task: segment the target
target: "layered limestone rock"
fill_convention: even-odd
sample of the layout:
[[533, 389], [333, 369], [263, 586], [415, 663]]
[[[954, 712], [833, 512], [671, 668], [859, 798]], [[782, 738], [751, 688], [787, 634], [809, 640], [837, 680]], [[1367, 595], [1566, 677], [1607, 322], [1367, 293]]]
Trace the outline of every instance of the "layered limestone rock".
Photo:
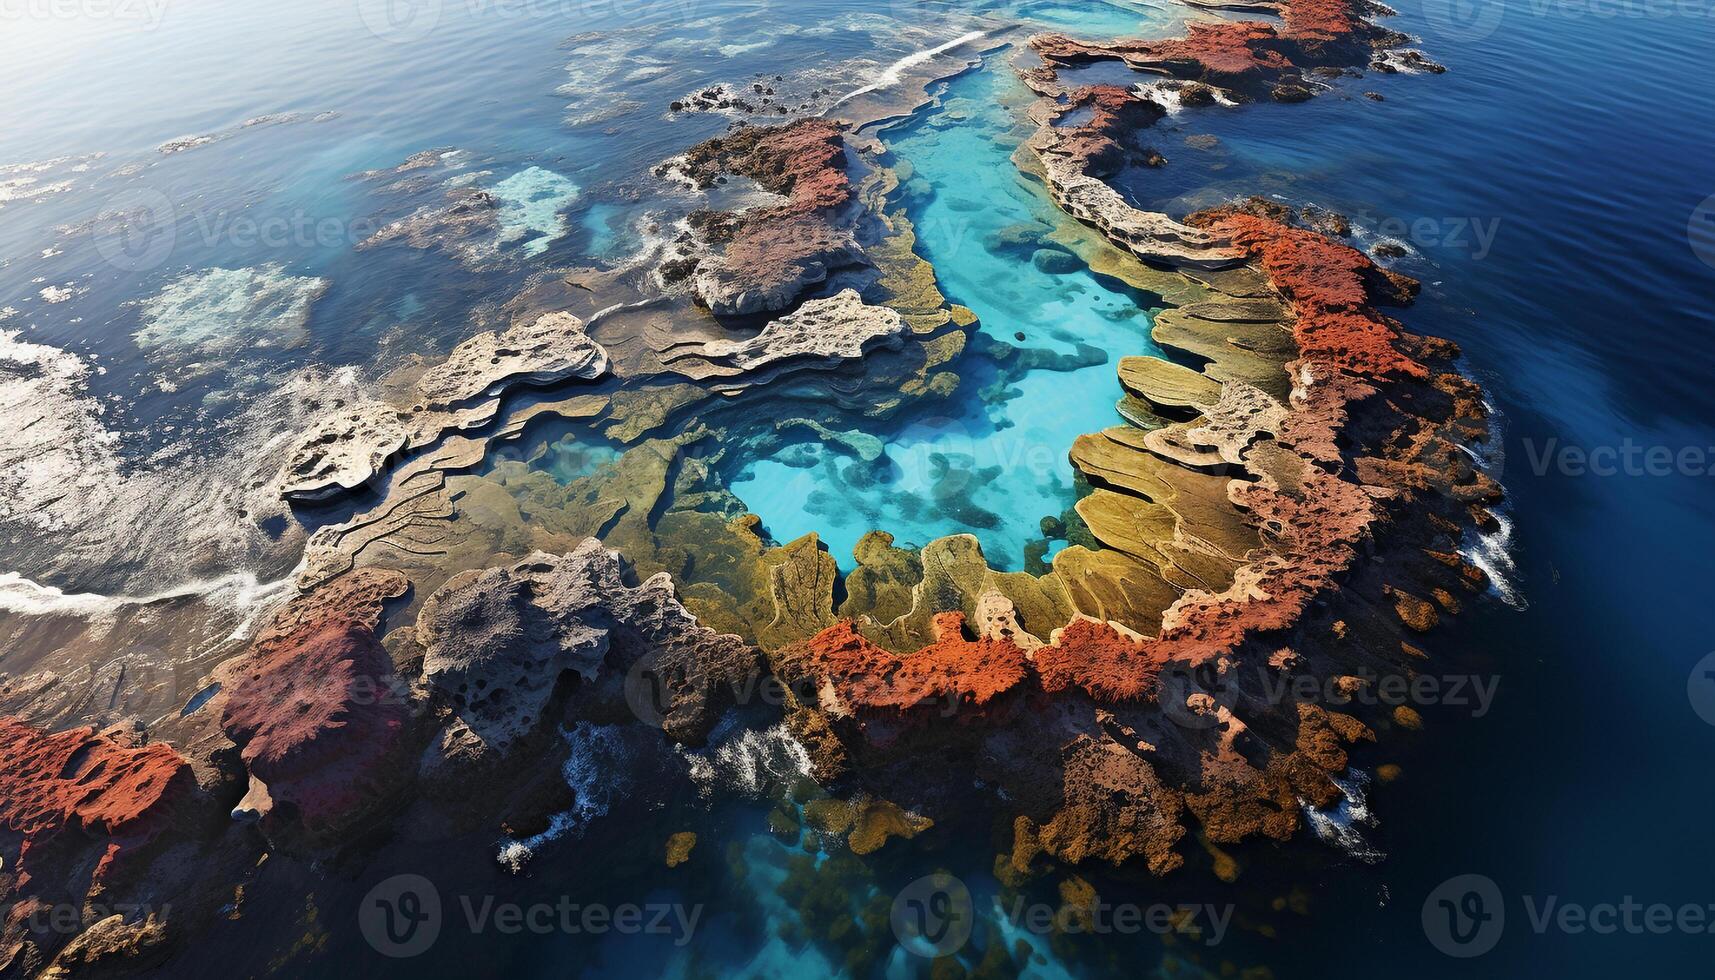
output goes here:
[[375, 401], [358, 405], [331, 417], [302, 436], [279, 483], [280, 496], [292, 501], [317, 501], [354, 490], [378, 477], [400, 453], [429, 446], [450, 432], [483, 426], [494, 420], [506, 389], [518, 385], [542, 385], [598, 378], [608, 370], [607, 352], [585, 334], [583, 321], [568, 313], [550, 312], [503, 331], [478, 334], [455, 347], [446, 360], [423, 371], [408, 395], [397, 402]]
[[676, 350], [664, 357], [670, 369], [699, 380], [758, 373], [775, 367], [833, 367], [843, 360], [860, 358], [876, 346], [897, 346], [907, 326], [899, 313], [891, 308], [865, 304], [855, 290], [847, 288], [830, 297], [808, 300], [793, 312], [768, 322], [758, 334], [743, 340], [716, 340]]
[[1142, 211], [1129, 205], [1119, 193], [1100, 180], [1083, 173], [1079, 157], [1058, 153], [1061, 137], [1052, 129], [1040, 131], [1029, 143], [1039, 154], [1050, 196], [1066, 213], [1100, 230], [1110, 240], [1144, 261], [1176, 268], [1217, 269], [1239, 264], [1245, 256], [1217, 235], [1182, 224], [1158, 213]]

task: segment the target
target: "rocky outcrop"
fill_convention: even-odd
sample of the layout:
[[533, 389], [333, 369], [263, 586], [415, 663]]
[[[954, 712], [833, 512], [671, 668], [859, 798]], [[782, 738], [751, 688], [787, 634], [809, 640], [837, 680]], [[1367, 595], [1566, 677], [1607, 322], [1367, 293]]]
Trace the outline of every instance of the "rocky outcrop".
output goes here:
[[590, 682], [604, 669], [625, 677], [635, 669], [633, 705], [678, 741], [699, 742], [759, 663], [756, 653], [738, 637], [704, 627], [679, 603], [668, 575], [656, 575], [634, 588], [624, 584], [618, 555], [590, 538], [562, 557], [538, 553], [515, 565], [458, 574], [424, 604], [417, 631], [425, 650], [424, 679], [447, 697], [462, 723], [498, 759], [543, 723], [562, 675], [572, 671]]
[[1043, 128], [1028, 143], [1039, 155], [1046, 185], [1054, 202], [1070, 215], [1098, 229], [1105, 237], [1145, 262], [1183, 269], [1219, 269], [1242, 263], [1244, 255], [1217, 234], [1182, 224], [1162, 214], [1136, 209], [1106, 183], [1083, 172], [1087, 149], [1080, 141], [1067, 144], [1066, 138], [1051, 128]]
[[445, 360], [425, 370], [398, 402], [377, 400], [357, 405], [330, 417], [301, 437], [279, 482], [279, 495], [294, 502], [313, 502], [349, 492], [379, 477], [399, 454], [431, 445], [447, 433], [486, 425], [494, 419], [506, 390], [517, 385], [542, 385], [598, 378], [608, 370], [607, 352], [585, 334], [583, 321], [567, 312], [550, 312], [503, 331], [478, 334], [456, 346]]
[[[444, 202], [423, 207], [404, 218], [386, 224], [356, 246], [365, 249], [396, 242], [417, 249], [445, 248], [453, 252], [467, 265], [474, 267], [495, 255], [500, 227], [500, 202], [491, 192], [477, 188], [463, 187], [449, 191]], [[418, 157], [423, 166], [433, 166], [440, 156], [431, 151], [427, 155]]]
[[700, 144], [664, 167], [662, 174], [674, 171], [703, 189], [734, 176], [751, 179], [766, 191], [786, 197], [785, 203], [730, 212], [699, 211], [691, 216], [692, 234], [680, 242], [680, 254], [662, 265], [662, 278], [672, 283], [689, 278], [698, 299], [716, 315], [741, 315], [787, 309], [805, 289], [825, 280], [831, 271], [866, 261], [851, 231], [851, 189], [846, 177], [842, 124], [821, 119], [802, 119], [780, 127], [752, 127]]
[[662, 357], [670, 369], [698, 380], [752, 374], [783, 367], [834, 367], [843, 360], [859, 358], [876, 346], [897, 346], [906, 328], [903, 318], [892, 308], [865, 304], [854, 289], [845, 289], [830, 297], [808, 300], [793, 312], [768, 322], [758, 334], [743, 340], [717, 340], [677, 349]]
[[[821, 721], [799, 726], [822, 734], [816, 758], [828, 774], [881, 780], [898, 799], [902, 759], [923, 744], [970, 766], [1018, 812], [1011, 866], [1023, 872], [1041, 854], [1067, 862], [1141, 860], [1159, 874], [1184, 863], [1178, 847], [1193, 819], [1211, 844], [1295, 833], [1301, 805], [1328, 806], [1341, 795], [1330, 778], [1348, 766], [1345, 745], [1375, 737], [1360, 719], [1265, 692], [1298, 671], [1349, 676], [1364, 668], [1407, 672], [1413, 652], [1396, 630], [1426, 631], [1479, 582], [1446, 561], [1472, 511], [1500, 494], [1460, 447], [1485, 437], [1485, 411], [1473, 385], [1452, 370], [1453, 345], [1411, 336], [1377, 307], [1409, 303], [1416, 287], [1338, 240], [1339, 220], [1259, 200], [1176, 219], [1137, 211], [1098, 178], [1139, 145], [1118, 118], [1133, 93], [1059, 89], [1052, 65], [1101, 57], [1255, 91], [1291, 81], [1294, 62], [1339, 57], [1347, 40], [1377, 36], [1348, 8], [1304, 8], [1284, 30], [1258, 24], [1197, 27], [1182, 41], [1091, 45], [1051, 36], [1034, 42], [1051, 66], [1026, 78], [1043, 97], [1033, 114], [1041, 126], [1020, 163], [1034, 166], [1061, 207], [1140, 260], [1182, 270], [1203, 285], [1207, 298], [1156, 317], [1153, 339], [1198, 367], [1145, 356], [1119, 360], [1128, 424], [1079, 438], [1070, 457], [1093, 488], [1075, 510], [1100, 549], [1077, 543], [1057, 553], [1048, 577], [1018, 579], [989, 572], [978, 553], [949, 568], [898, 567], [890, 549], [860, 549], [844, 620], [771, 656]], [[1088, 116], [1079, 126], [1054, 125], [1075, 108]], [[907, 779], [911, 792], [933, 801], [938, 790]], [[1362, 563], [1359, 555], [1384, 548], [1388, 562]], [[911, 624], [927, 616], [935, 632], [923, 638]], [[1146, 125], [1160, 115], [1139, 107], [1131, 116]]]
[[404, 595], [407, 583], [399, 573], [369, 569], [352, 573], [288, 603], [258, 637], [247, 654], [223, 665], [216, 674], [223, 688], [217, 698], [221, 727], [239, 748], [252, 785], [233, 815], [323, 837], [361, 820], [398, 783], [396, 762], [404, 746], [413, 706], [408, 684], [396, 675], [391, 659], [376, 637], [385, 603]]
[[[0, 922], [0, 975], [106, 975], [105, 971], [155, 966], [165, 952], [167, 907], [134, 916], [92, 914], [102, 909], [131, 908], [139, 901], [154, 901], [186, 887], [184, 862], [173, 859], [197, 842], [209, 825], [209, 797], [201, 791], [190, 763], [166, 743], [148, 741], [133, 727], [116, 727], [102, 732], [87, 726], [51, 733], [9, 717], [0, 719], [0, 848], [7, 860], [0, 874], [0, 898], [7, 910]], [[78, 929], [65, 928], [66, 910], [76, 910]]]
[[25, 887], [36, 874], [54, 875], [54, 868], [37, 868], [38, 853], [54, 864], [82, 851], [100, 856], [91, 873], [91, 883], [98, 883], [109, 870], [171, 828], [175, 810], [197, 790], [189, 765], [172, 747], [159, 743], [139, 745], [117, 732], [99, 733], [89, 726], [51, 734], [7, 717], [0, 720], [0, 828], [8, 854], [17, 855], [13, 887]]

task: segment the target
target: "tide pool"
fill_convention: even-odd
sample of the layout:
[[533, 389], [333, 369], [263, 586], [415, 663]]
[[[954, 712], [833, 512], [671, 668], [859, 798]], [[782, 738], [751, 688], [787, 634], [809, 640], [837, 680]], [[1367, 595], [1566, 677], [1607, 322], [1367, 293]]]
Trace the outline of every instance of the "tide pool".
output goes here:
[[948, 534], [973, 533], [996, 568], [1026, 568], [1028, 544], [1044, 549], [1043, 518], [1059, 519], [1078, 495], [1068, 452], [1077, 436], [1122, 422], [1114, 406], [1123, 394], [1116, 375], [1117, 358], [1133, 354], [1162, 355], [1150, 339], [1149, 298], [1091, 273], [1075, 256], [1046, 239], [1057, 218], [1041, 184], [1021, 174], [1010, 157], [1032, 128], [1017, 111], [1028, 95], [1005, 65], [992, 64], [944, 83], [938, 104], [884, 133], [903, 183], [903, 200], [918, 235], [917, 252], [933, 264], [943, 293], [977, 313], [981, 326], [954, 367], [963, 383], [938, 414], [917, 418], [886, 434], [882, 459], [870, 464], [839, 444], [798, 443], [748, 465], [729, 485], [780, 542], [816, 531], [842, 566], [850, 569], [856, 541], [873, 528], [890, 532], [899, 546], [920, 546]]

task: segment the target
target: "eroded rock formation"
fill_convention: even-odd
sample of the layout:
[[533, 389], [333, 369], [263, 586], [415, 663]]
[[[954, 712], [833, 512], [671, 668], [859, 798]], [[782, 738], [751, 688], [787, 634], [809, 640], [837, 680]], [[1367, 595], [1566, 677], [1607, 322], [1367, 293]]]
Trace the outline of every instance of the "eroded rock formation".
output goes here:
[[[925, 567], [902, 614], [879, 602], [810, 638], [774, 652], [776, 668], [815, 694], [802, 708], [822, 720], [801, 727], [833, 734], [818, 750], [819, 774], [901, 794], [900, 760], [927, 744], [971, 767], [1019, 809], [1015, 847], [1067, 861], [1143, 859], [1158, 874], [1182, 863], [1176, 844], [1194, 819], [1206, 841], [1227, 844], [1257, 833], [1283, 840], [1298, 829], [1300, 806], [1326, 806], [1341, 795], [1330, 778], [1347, 767], [1346, 745], [1375, 735], [1355, 716], [1264, 693], [1282, 677], [1376, 669], [1404, 672], [1415, 652], [1399, 634], [1433, 627], [1436, 610], [1417, 591], [1482, 588], [1482, 578], [1452, 555], [1472, 511], [1500, 495], [1460, 447], [1486, 437], [1486, 414], [1474, 385], [1452, 370], [1453, 345], [1410, 335], [1377, 307], [1409, 303], [1416, 286], [1330, 236], [1339, 223], [1259, 201], [1175, 219], [1134, 209], [1097, 177], [1139, 150], [1132, 123], [1160, 117], [1132, 90], [1059, 88], [1052, 66], [1103, 57], [1252, 94], [1295, 81], [1294, 65], [1324, 63], [1394, 39], [1364, 22], [1357, 6], [1283, 7], [1285, 29], [1256, 24], [1196, 25], [1186, 40], [1090, 45], [1051, 35], [1032, 42], [1050, 64], [1027, 78], [1044, 98], [1029, 148], [1056, 204], [1141, 260], [1189, 271], [1210, 298], [1163, 315], [1153, 327], [1157, 344], [1203, 365], [1197, 368], [1146, 357], [1119, 361], [1131, 424], [1080, 438], [1071, 459], [1094, 488], [1076, 509], [1102, 551], [1075, 545], [1055, 555], [1052, 574], [1023, 586], [980, 563], [933, 583]], [[928, 813], [940, 791], [904, 779]], [[1387, 566], [1358, 562], [1360, 552], [1384, 549]], [[1056, 127], [1056, 118], [1083, 109], [1079, 126]]]
[[698, 145], [673, 164], [695, 185], [706, 188], [730, 175], [753, 180], [765, 190], [787, 198], [782, 204], [733, 212], [699, 211], [690, 217], [695, 239], [690, 252], [662, 266], [662, 278], [673, 281], [689, 278], [700, 301], [717, 315], [738, 315], [787, 309], [807, 287], [823, 282], [832, 270], [865, 261], [850, 228], [851, 189], [846, 176], [842, 124], [820, 119], [804, 119], [779, 127], [751, 127]]
[[457, 345], [445, 360], [423, 371], [405, 397], [396, 402], [377, 400], [358, 405], [330, 418], [304, 435], [290, 458], [278, 490], [283, 497], [297, 501], [317, 501], [355, 489], [377, 477], [399, 453], [428, 446], [447, 433], [482, 426], [493, 420], [506, 390], [517, 385], [545, 385], [573, 379], [593, 380], [608, 371], [607, 353], [586, 335], [582, 320], [566, 312], [550, 312], [500, 332], [483, 332]]

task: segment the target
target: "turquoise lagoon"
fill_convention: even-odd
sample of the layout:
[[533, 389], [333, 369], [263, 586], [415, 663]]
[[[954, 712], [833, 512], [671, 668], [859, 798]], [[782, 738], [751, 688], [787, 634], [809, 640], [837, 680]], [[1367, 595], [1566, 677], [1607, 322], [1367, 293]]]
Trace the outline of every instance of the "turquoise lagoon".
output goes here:
[[1071, 253], [1045, 239], [1057, 219], [1042, 184], [1020, 173], [1011, 156], [1032, 128], [1019, 111], [1028, 94], [998, 55], [989, 64], [941, 84], [938, 103], [883, 133], [902, 178], [905, 204], [918, 236], [917, 252], [934, 265], [942, 292], [979, 316], [979, 334], [952, 368], [964, 379], [950, 401], [888, 433], [879, 468], [843, 446], [795, 444], [770, 458], [750, 462], [729, 485], [779, 542], [816, 531], [843, 568], [849, 569], [858, 538], [874, 528], [890, 532], [900, 546], [920, 546], [946, 534], [973, 533], [994, 565], [1011, 571], [1025, 566], [1025, 543], [1043, 537], [1042, 518], [1058, 518], [1075, 502], [1077, 490], [1067, 452], [1077, 437], [1122, 422], [1114, 406], [1123, 394], [1116, 375], [1117, 358], [1131, 354], [1162, 355], [1150, 338], [1151, 298], [1093, 273]]

